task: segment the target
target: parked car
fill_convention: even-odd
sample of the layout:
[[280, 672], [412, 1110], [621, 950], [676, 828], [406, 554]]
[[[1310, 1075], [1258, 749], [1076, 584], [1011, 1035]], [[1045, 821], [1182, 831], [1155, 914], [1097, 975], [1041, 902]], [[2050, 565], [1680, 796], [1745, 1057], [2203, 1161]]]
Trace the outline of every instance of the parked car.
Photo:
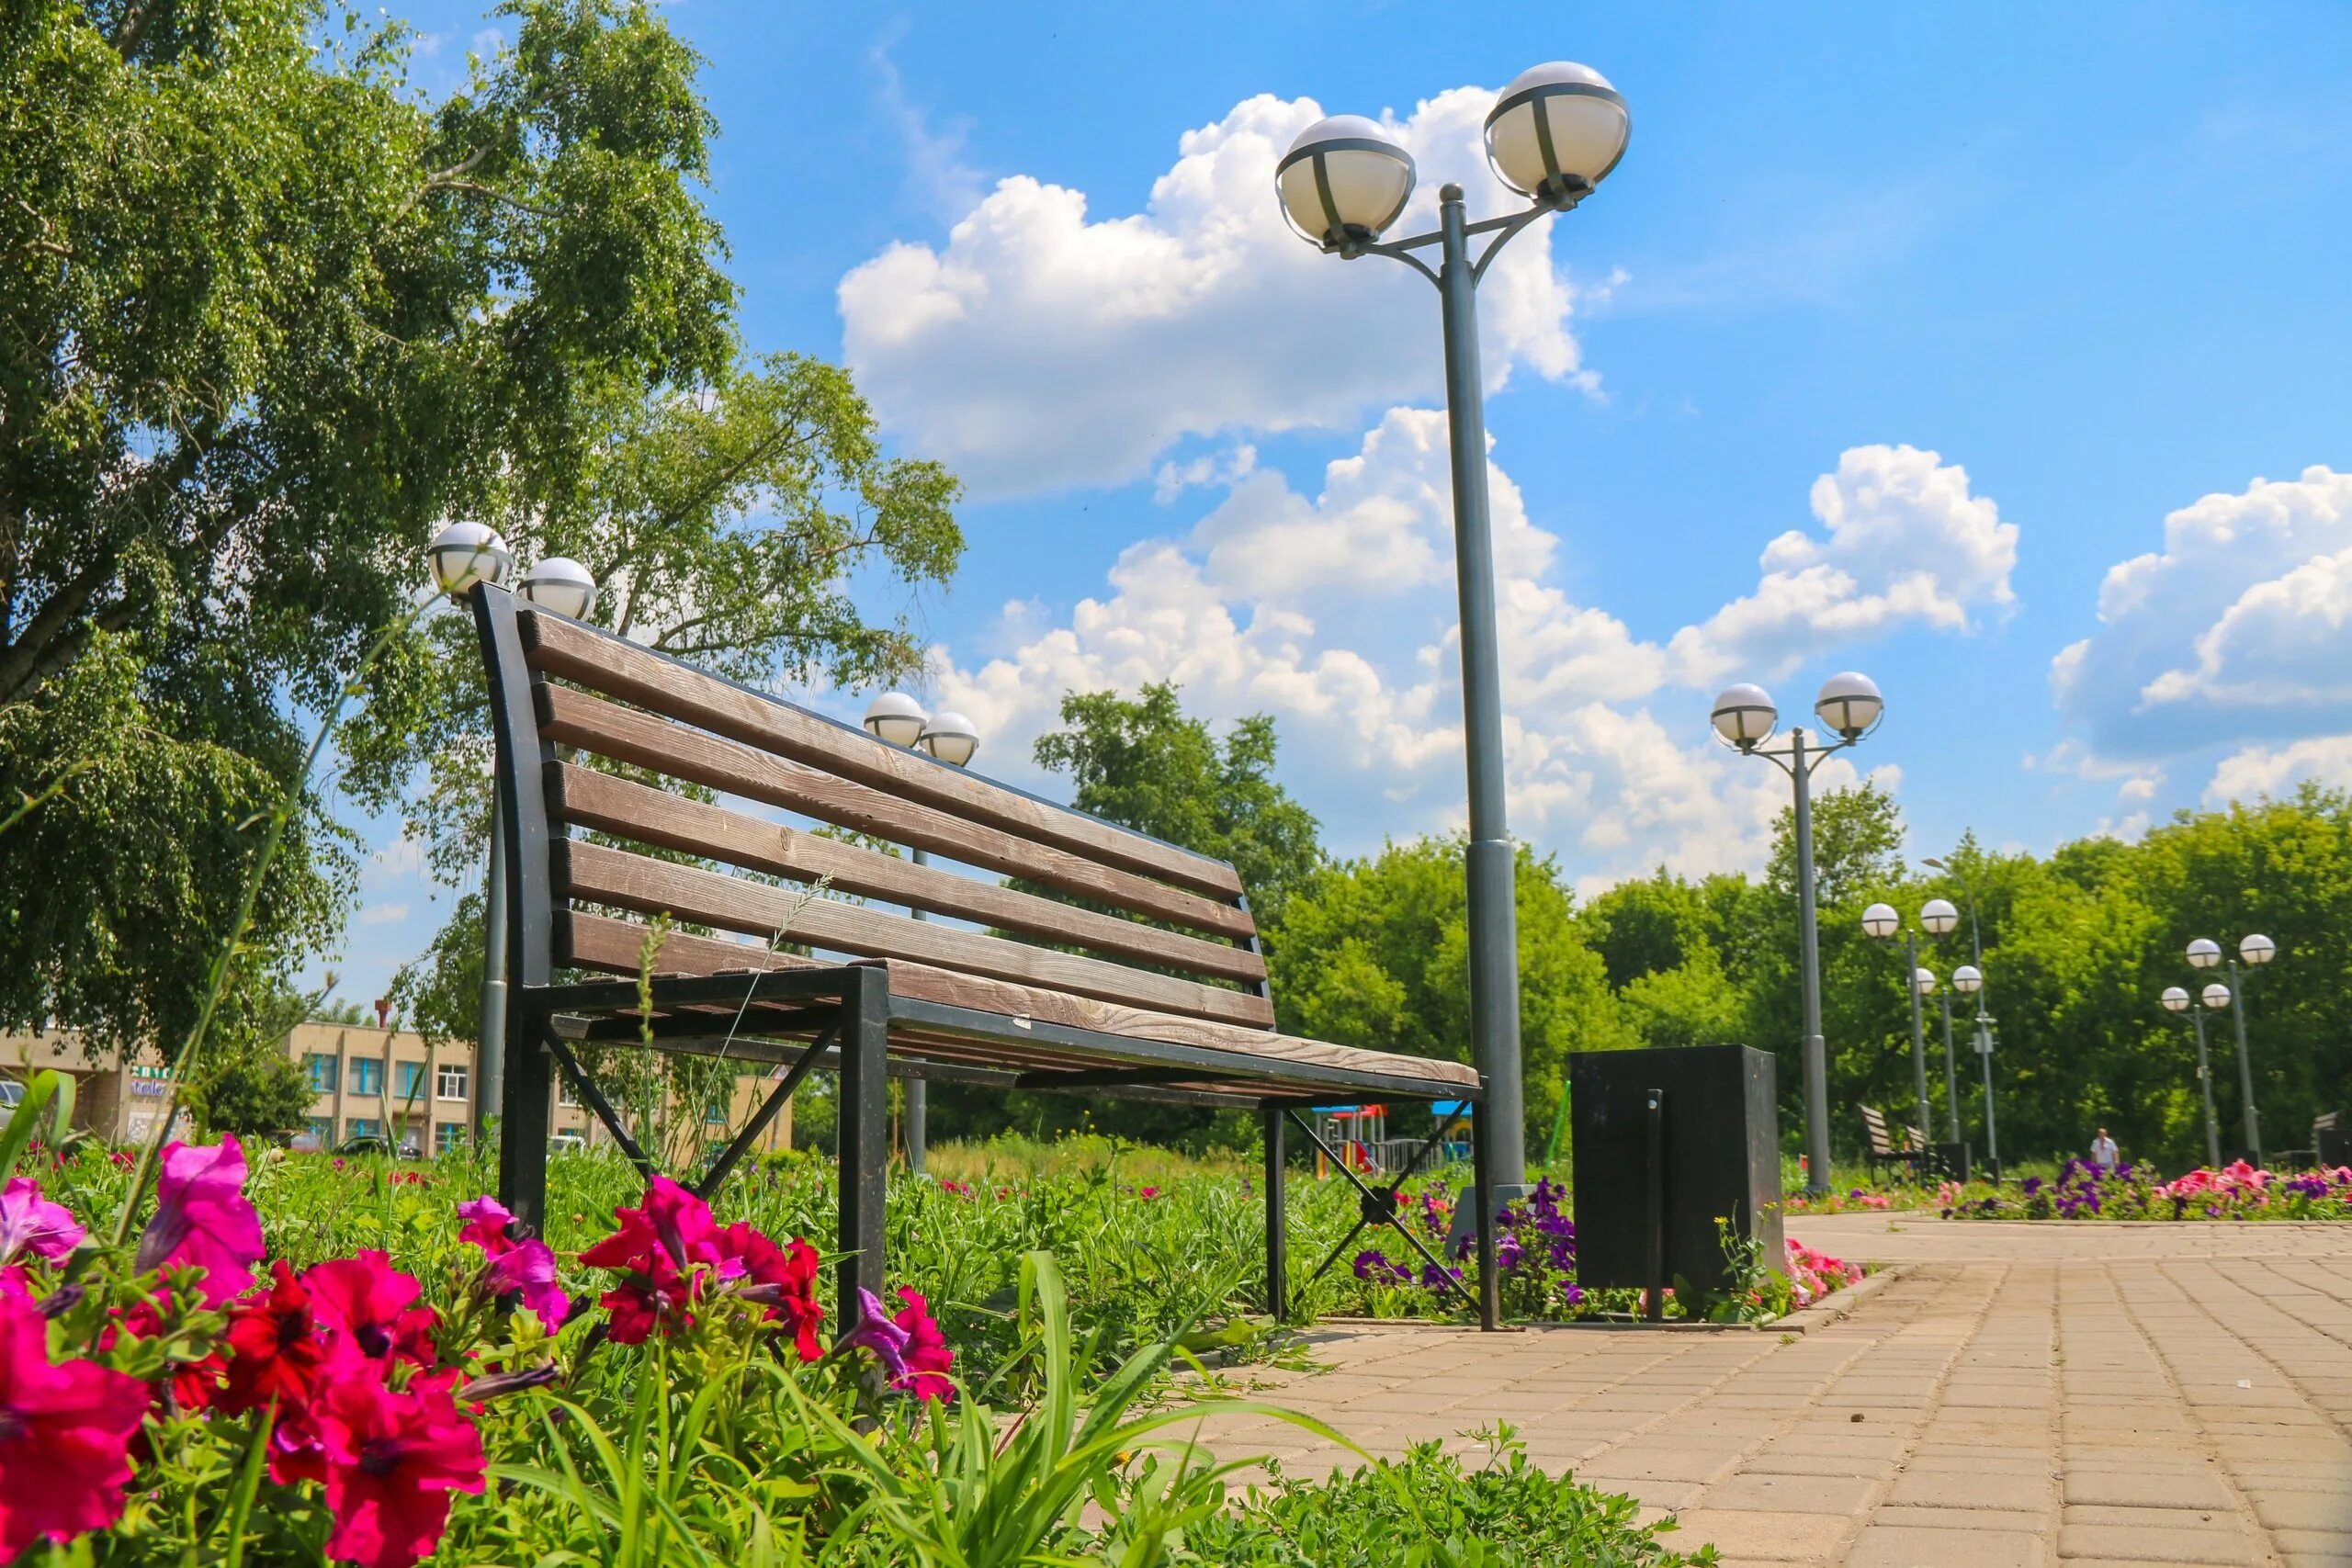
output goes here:
[[586, 1147], [585, 1140], [577, 1134], [559, 1134], [549, 1136], [549, 1154], [561, 1154], [583, 1152]]
[[374, 1134], [350, 1136], [334, 1149], [334, 1154], [343, 1156], [393, 1156], [403, 1160], [422, 1159], [422, 1152], [413, 1141], [405, 1141], [395, 1149], [385, 1136]]
[[0, 1128], [5, 1128], [12, 1119], [16, 1110], [23, 1101], [26, 1092], [26, 1085], [12, 1079], [0, 1079]]

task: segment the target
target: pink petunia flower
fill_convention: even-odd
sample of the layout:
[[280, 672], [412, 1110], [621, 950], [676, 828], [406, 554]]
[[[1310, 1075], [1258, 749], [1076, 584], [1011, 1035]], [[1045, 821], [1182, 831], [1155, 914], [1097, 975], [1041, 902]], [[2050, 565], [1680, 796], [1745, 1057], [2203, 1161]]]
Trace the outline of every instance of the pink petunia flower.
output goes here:
[[537, 1316], [547, 1334], [556, 1333], [569, 1314], [571, 1301], [559, 1284], [556, 1257], [544, 1242], [534, 1238], [509, 1244], [509, 1249], [491, 1258], [484, 1269], [484, 1287], [494, 1294], [518, 1293], [523, 1306]]
[[147, 1386], [129, 1376], [80, 1359], [54, 1364], [49, 1359], [46, 1324], [34, 1303], [0, 1292], [0, 1560], [13, 1561], [37, 1540], [66, 1541], [82, 1533], [109, 1527], [120, 1517], [131, 1472], [128, 1452], [150, 1401]]
[[892, 1320], [875, 1293], [862, 1286], [858, 1290], [859, 1321], [856, 1326], [842, 1337], [842, 1345], [864, 1349], [873, 1354], [894, 1386], [910, 1373], [905, 1353], [911, 1340], [909, 1331]]
[[492, 1258], [500, 1256], [516, 1245], [508, 1233], [513, 1214], [492, 1196], [485, 1195], [457, 1204], [455, 1213], [463, 1223], [459, 1232], [459, 1240], [478, 1246]]
[[402, 1359], [429, 1367], [435, 1358], [429, 1335], [436, 1317], [431, 1306], [414, 1306], [422, 1289], [413, 1277], [390, 1268], [387, 1253], [368, 1248], [349, 1258], [332, 1259], [305, 1270], [301, 1282], [310, 1293], [311, 1316], [322, 1330], [367, 1359], [379, 1362]]
[[85, 1231], [66, 1206], [44, 1199], [38, 1182], [28, 1176], [11, 1179], [0, 1191], [0, 1265], [25, 1249], [51, 1263], [64, 1259], [84, 1238]]
[[317, 1406], [316, 1425], [324, 1463], [327, 1504], [336, 1524], [326, 1548], [330, 1559], [356, 1561], [363, 1568], [406, 1568], [434, 1551], [445, 1529], [452, 1491], [479, 1495], [484, 1491], [485, 1459], [479, 1432], [456, 1408], [447, 1376], [419, 1376], [399, 1393], [372, 1379], [338, 1380], [327, 1388]]
[[259, 1215], [242, 1191], [247, 1164], [235, 1135], [224, 1134], [220, 1145], [210, 1147], [173, 1143], [164, 1148], [158, 1188], [158, 1210], [142, 1235], [135, 1264], [141, 1273], [169, 1264], [198, 1266], [206, 1271], [198, 1290], [209, 1306], [219, 1306], [244, 1292], [253, 1282], [252, 1266], [263, 1257], [265, 1247]]
[[902, 1287], [896, 1292], [902, 1304], [893, 1322], [907, 1334], [909, 1342], [904, 1354], [906, 1371], [896, 1385], [921, 1400], [952, 1399], [955, 1387], [946, 1375], [953, 1368], [954, 1354], [922, 1295], [910, 1287]]

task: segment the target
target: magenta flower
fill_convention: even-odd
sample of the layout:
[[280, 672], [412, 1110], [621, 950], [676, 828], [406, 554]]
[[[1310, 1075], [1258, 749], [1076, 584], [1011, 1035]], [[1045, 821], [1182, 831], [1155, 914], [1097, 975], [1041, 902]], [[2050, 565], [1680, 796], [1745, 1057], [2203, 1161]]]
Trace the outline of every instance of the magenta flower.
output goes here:
[[265, 1246], [258, 1214], [241, 1191], [247, 1169], [242, 1148], [234, 1135], [224, 1134], [220, 1145], [209, 1147], [173, 1143], [164, 1149], [158, 1188], [158, 1208], [141, 1237], [135, 1266], [141, 1272], [170, 1264], [201, 1267], [205, 1272], [198, 1290], [209, 1306], [218, 1306], [243, 1293], [253, 1282], [252, 1266], [263, 1257]]
[[351, 1258], [327, 1260], [306, 1270], [300, 1280], [310, 1293], [311, 1316], [320, 1328], [371, 1360], [404, 1359], [427, 1367], [435, 1359], [430, 1335], [435, 1316], [433, 1307], [415, 1305], [422, 1288], [414, 1277], [390, 1268], [385, 1251], [366, 1248]]
[[354, 1560], [366, 1568], [407, 1568], [435, 1550], [446, 1527], [451, 1492], [483, 1493], [485, 1463], [480, 1433], [455, 1407], [447, 1377], [421, 1376], [398, 1393], [376, 1380], [351, 1378], [330, 1385], [314, 1415], [325, 1462], [326, 1501], [336, 1524], [326, 1554], [336, 1561]]
[[922, 1293], [903, 1286], [896, 1292], [903, 1307], [892, 1321], [909, 1336], [904, 1356], [906, 1370], [894, 1385], [923, 1400], [952, 1398], [954, 1387], [946, 1375], [953, 1367], [954, 1354]]
[[84, 1237], [85, 1232], [66, 1206], [44, 1199], [38, 1182], [30, 1177], [11, 1179], [0, 1191], [0, 1264], [5, 1264], [22, 1248], [53, 1263], [63, 1259]]
[[906, 1354], [911, 1337], [909, 1331], [893, 1321], [872, 1292], [861, 1286], [858, 1291], [859, 1325], [842, 1338], [843, 1345], [866, 1349], [875, 1356], [894, 1385], [910, 1374]]
[[109, 1527], [120, 1517], [131, 1470], [127, 1450], [140, 1430], [150, 1395], [144, 1383], [82, 1359], [53, 1364], [48, 1355], [48, 1325], [35, 1305], [21, 1296], [0, 1292], [0, 1560], [14, 1561], [37, 1540], [66, 1541], [82, 1533]]
[[514, 1216], [493, 1196], [484, 1195], [456, 1205], [456, 1214], [463, 1222], [458, 1239], [480, 1247], [489, 1258], [496, 1258], [515, 1246], [507, 1230]]
[[553, 1334], [561, 1326], [570, 1310], [571, 1300], [559, 1284], [556, 1258], [545, 1243], [534, 1238], [508, 1244], [508, 1250], [492, 1256], [483, 1269], [484, 1289], [494, 1294], [518, 1293], [524, 1307], [535, 1314], [547, 1333]]
[[655, 1176], [649, 1184], [641, 1213], [666, 1251], [682, 1270], [700, 1262], [715, 1267], [722, 1279], [740, 1277], [744, 1270], [741, 1260], [727, 1257], [720, 1244], [720, 1231], [704, 1200], [667, 1177]]

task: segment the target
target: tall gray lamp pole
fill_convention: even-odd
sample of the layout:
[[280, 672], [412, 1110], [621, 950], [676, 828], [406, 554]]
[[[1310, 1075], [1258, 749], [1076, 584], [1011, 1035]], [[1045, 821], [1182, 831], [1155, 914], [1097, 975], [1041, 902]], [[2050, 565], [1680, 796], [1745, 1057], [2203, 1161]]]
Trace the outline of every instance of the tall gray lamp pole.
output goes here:
[[[1923, 1009], [1925, 998], [1935, 990], [1937, 982], [1933, 973], [1920, 965], [1917, 932], [1905, 931], [1906, 959], [1906, 989], [1909, 994], [1912, 1025], [1917, 1126], [1919, 1138], [1923, 1141], [1932, 1136], [1932, 1117], [1928, 1102]], [[1867, 908], [1861, 919], [1866, 934], [1879, 941], [1888, 941], [1902, 928], [1899, 913], [1889, 904], [1874, 903]]]
[[1861, 740], [1883, 718], [1885, 704], [1875, 683], [1861, 673], [1848, 671], [1832, 676], [1821, 688], [1814, 709], [1825, 727], [1840, 737], [1826, 747], [1795, 726], [1781, 747], [1770, 746], [1779, 718], [1772, 699], [1762, 687], [1745, 682], [1729, 687], [1716, 698], [1710, 718], [1718, 739], [1744, 755], [1765, 756], [1790, 776], [1793, 789], [1793, 818], [1797, 867], [1803, 1021], [1803, 1058], [1808, 1191], [1818, 1195], [1830, 1190], [1831, 1154], [1828, 1127], [1826, 1045], [1823, 1034], [1815, 885], [1810, 795], [1811, 775], [1824, 759]]
[[[2265, 1164], [2251, 1073], [2244, 1000], [2244, 985], [2236, 956], [2227, 959], [2228, 985], [2234, 1024], [2245, 1134], [2251, 1159], [2258, 1168]], [[2250, 967], [2267, 964], [2275, 956], [2276, 943], [2265, 934], [2248, 934], [2239, 943], [2239, 953]], [[2217, 944], [2201, 938], [2190, 942], [2187, 956], [2195, 967], [2211, 968], [2223, 957]]]
[[[1615, 168], [1628, 141], [1629, 119], [1623, 99], [1596, 71], [1558, 62], [1525, 72], [1504, 89], [1485, 121], [1486, 150], [1497, 177], [1532, 204], [1512, 215], [1470, 222], [1459, 185], [1441, 188], [1439, 230], [1392, 243], [1380, 238], [1405, 210], [1415, 183], [1415, 162], [1381, 124], [1360, 116], [1333, 116], [1306, 128], [1277, 164], [1276, 181], [1282, 211], [1302, 238], [1343, 259], [1375, 254], [1403, 262], [1428, 278], [1441, 294], [1457, 567], [1469, 804], [1467, 863], [1471, 1034], [1476, 1064], [1486, 1083], [1493, 1182], [1512, 1192], [1524, 1183], [1524, 1115], [1515, 909], [1515, 852], [1507, 827], [1499, 660], [1476, 316], [1476, 287], [1504, 243], [1543, 217], [1574, 209]], [[1441, 260], [1435, 270], [1416, 253], [1434, 245]], [[1470, 239], [1490, 233], [1496, 236], [1473, 256]]]
[[[956, 715], [942, 714], [934, 720], [910, 694], [892, 690], [875, 698], [863, 718], [864, 728], [886, 743], [907, 750], [921, 748], [959, 767], [967, 761], [977, 745], [968, 721]], [[921, 1077], [904, 1079], [903, 1124], [909, 1171], [919, 1176], [924, 1172], [927, 1149], [927, 1084]], [[952, 719], [965, 740], [960, 756], [950, 759], [931, 744], [933, 725]], [[910, 862], [916, 866], [928, 865], [927, 854], [921, 848], [909, 846]], [[910, 906], [910, 917], [919, 921], [929, 918], [924, 908]]]

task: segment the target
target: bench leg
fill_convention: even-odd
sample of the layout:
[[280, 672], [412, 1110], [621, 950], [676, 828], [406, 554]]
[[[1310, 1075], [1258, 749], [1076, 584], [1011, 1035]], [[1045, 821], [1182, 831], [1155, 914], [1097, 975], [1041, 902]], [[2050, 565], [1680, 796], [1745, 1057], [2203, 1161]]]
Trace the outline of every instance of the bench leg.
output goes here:
[[553, 1063], [540, 1033], [540, 1021], [524, 1010], [510, 1007], [499, 1111], [499, 1199], [514, 1215], [523, 1235], [544, 1235]]
[[858, 1291], [862, 1287], [880, 1296], [884, 1284], [885, 1210], [888, 1148], [887, 1053], [888, 1010], [887, 974], [878, 969], [863, 970], [845, 997], [840, 1043], [840, 1071], [837, 1134], [840, 1179], [838, 1247], [844, 1255], [837, 1268], [837, 1320], [842, 1335], [855, 1328], [860, 1317]]
[[1263, 1112], [1264, 1140], [1263, 1177], [1265, 1187], [1267, 1301], [1269, 1314], [1280, 1325], [1288, 1318], [1284, 1112], [1278, 1109]]

